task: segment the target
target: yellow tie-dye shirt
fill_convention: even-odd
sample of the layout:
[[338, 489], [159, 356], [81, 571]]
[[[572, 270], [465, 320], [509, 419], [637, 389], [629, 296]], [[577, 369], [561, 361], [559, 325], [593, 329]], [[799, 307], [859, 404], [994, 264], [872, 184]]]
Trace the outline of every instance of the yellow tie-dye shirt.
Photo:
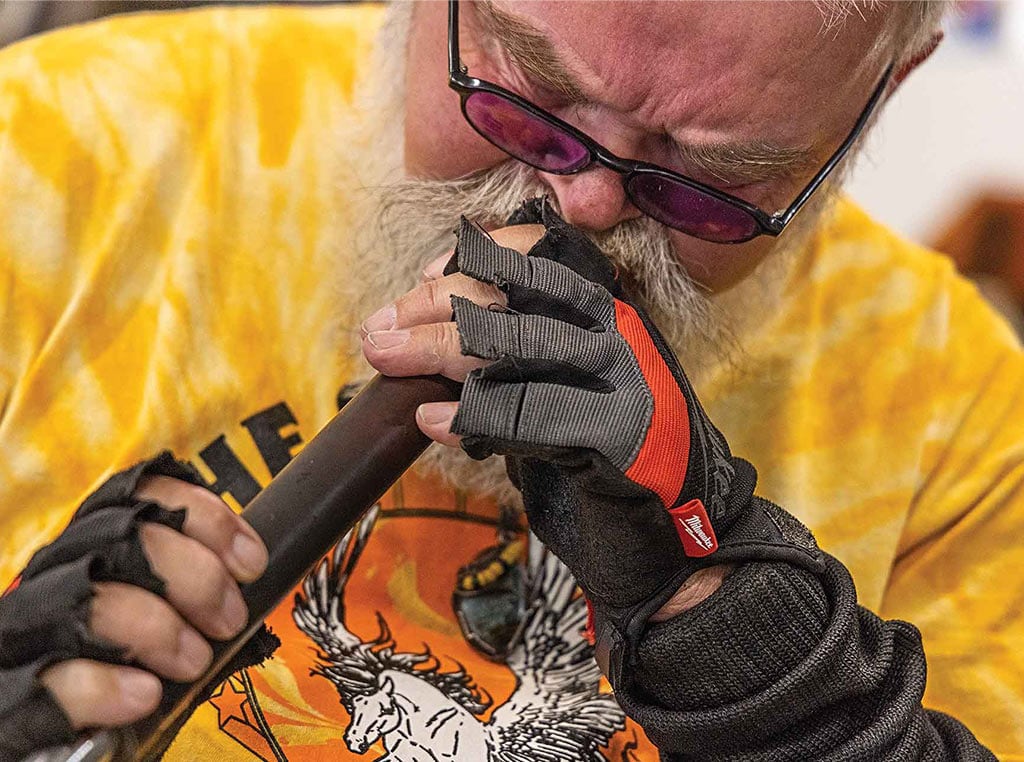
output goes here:
[[[168, 447], [195, 464], [212, 486], [238, 508], [334, 413], [355, 378], [352, 329], [338, 320], [352, 214], [354, 141], [356, 71], [367, 58], [382, 13], [376, 7], [237, 8], [125, 17], [28, 40], [0, 53], [0, 585], [15, 577], [35, 549], [56, 535], [80, 501], [114, 471]], [[758, 466], [761, 493], [797, 514], [852, 571], [862, 603], [885, 617], [907, 619], [921, 628], [930, 667], [925, 705], [957, 716], [1003, 759], [1024, 759], [1024, 366], [1024, 355], [1010, 332], [944, 259], [899, 239], [845, 202], [784, 280], [781, 306], [748, 322], [742, 372], [705, 372], [697, 391], [736, 452]], [[462, 712], [463, 759], [517, 686], [510, 668], [484, 660], [463, 641], [449, 602], [457, 568], [495, 540], [495, 508], [483, 501], [407, 477], [389, 495], [345, 594], [346, 627], [360, 639], [373, 640], [383, 617], [398, 652], [430, 651], [435, 657], [403, 678]], [[171, 750], [170, 759], [348, 759], [345, 731], [351, 720], [329, 676], [317, 674], [317, 644], [296, 625], [290, 599], [269, 620], [285, 643], [272, 661], [228, 680], [194, 715]], [[629, 724], [601, 750], [611, 759], [656, 759], [641, 731]], [[464, 675], [428, 685], [429, 671]], [[365, 753], [384, 753], [379, 740]]]

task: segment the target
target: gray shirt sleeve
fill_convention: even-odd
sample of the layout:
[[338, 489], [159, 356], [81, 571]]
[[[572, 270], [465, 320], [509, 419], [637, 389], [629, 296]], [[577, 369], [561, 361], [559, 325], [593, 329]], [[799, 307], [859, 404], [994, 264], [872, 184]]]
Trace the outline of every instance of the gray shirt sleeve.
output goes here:
[[624, 675], [615, 692], [625, 711], [641, 725], [667, 761], [700, 760], [992, 760], [996, 758], [956, 719], [921, 707], [927, 668], [919, 632], [907, 622], [883, 620], [857, 604], [854, 583], [844, 566], [829, 555], [824, 574], [818, 575], [785, 563], [752, 562], [736, 569], [707, 601], [673, 619], [649, 626], [641, 640], [636, 667]]

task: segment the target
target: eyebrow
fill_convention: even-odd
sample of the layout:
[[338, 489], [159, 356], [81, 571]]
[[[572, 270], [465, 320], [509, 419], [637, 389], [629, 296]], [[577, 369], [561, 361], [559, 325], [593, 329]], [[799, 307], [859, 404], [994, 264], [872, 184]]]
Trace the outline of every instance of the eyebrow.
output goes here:
[[486, 32], [493, 36], [516, 64], [541, 82], [562, 94], [572, 102], [584, 102], [587, 98], [577, 80], [566, 67], [549, 39], [526, 22], [495, 7], [492, 0], [482, 0], [474, 4]]
[[[685, 166], [723, 182], [735, 184], [750, 183], [799, 175], [815, 166], [815, 152], [808, 146], [791, 147], [779, 145], [766, 140], [713, 143], [709, 142], [683, 142], [670, 138], [677, 154]], [[543, 84], [562, 94], [572, 103], [583, 103], [589, 100], [578, 80], [568, 69], [548, 37], [527, 22], [496, 7], [493, 0], [479, 0], [474, 4], [483, 27], [505, 51], [514, 63]]]
[[750, 183], [799, 175], [816, 167], [816, 153], [808, 147], [791, 147], [778, 145], [764, 140], [754, 140], [745, 142], [725, 143], [685, 143], [673, 141], [674, 148], [684, 163], [721, 181], [733, 183]]

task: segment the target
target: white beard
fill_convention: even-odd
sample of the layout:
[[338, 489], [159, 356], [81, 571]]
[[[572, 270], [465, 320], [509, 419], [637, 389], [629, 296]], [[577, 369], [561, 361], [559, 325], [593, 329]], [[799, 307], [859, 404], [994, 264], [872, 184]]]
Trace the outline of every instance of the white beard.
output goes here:
[[[386, 88], [367, 87], [378, 99], [363, 100], [362, 107], [369, 115], [366, 160], [360, 170], [365, 191], [345, 280], [342, 303], [350, 309], [344, 319], [349, 326], [356, 326], [376, 309], [418, 285], [424, 266], [455, 246], [454, 230], [461, 214], [487, 229], [499, 228], [522, 201], [549, 193], [534, 170], [513, 160], [454, 181], [400, 179], [404, 91], [392, 83], [404, 81], [402, 66], [409, 11], [402, 2], [393, 7], [377, 50], [377, 72], [393, 85]], [[822, 188], [794, 222], [771, 255], [741, 283], [720, 296], [713, 296], [691, 279], [675, 255], [665, 228], [647, 217], [628, 221], [592, 237], [625, 276], [632, 298], [649, 312], [697, 386], [701, 385], [695, 376], [712, 368], [735, 368], [742, 363], [742, 332], [779, 303], [795, 254], [807, 247], [834, 195], [835, 181]], [[519, 505], [519, 495], [507, 479], [502, 458], [473, 461], [461, 451], [433, 444], [414, 467], [422, 474], [439, 477], [457, 488], [491, 496], [504, 505]], [[373, 371], [365, 366], [367, 379]]]

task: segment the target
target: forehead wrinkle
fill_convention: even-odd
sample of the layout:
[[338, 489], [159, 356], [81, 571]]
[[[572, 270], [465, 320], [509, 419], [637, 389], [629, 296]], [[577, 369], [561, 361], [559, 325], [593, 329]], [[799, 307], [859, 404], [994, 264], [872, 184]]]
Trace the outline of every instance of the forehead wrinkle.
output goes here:
[[[684, 165], [725, 182], [754, 182], [798, 175], [816, 167], [817, 156], [812, 147], [782, 145], [765, 138], [754, 137], [745, 139], [683, 137], [667, 124], [660, 113], [666, 107], [672, 110], [692, 111], [692, 105], [651, 101], [650, 97], [660, 81], [657, 63], [648, 59], [651, 49], [633, 50], [633, 56], [645, 60], [643, 67], [624, 66], [621, 53], [616, 64], [605, 72], [593, 72], [602, 83], [603, 92], [609, 95], [614, 92], [634, 103], [628, 107], [621, 101], [616, 110], [624, 108], [632, 114], [634, 127], [647, 122], [650, 133], [656, 130], [649, 125], [661, 124], [657, 131], [671, 141]], [[579, 80], [570, 70], [549, 36], [528, 21], [501, 9], [491, 0], [478, 0], [472, 4], [484, 28], [503, 46], [516, 64], [579, 104], [591, 101]], [[649, 79], [631, 82], [627, 95], [624, 82], [615, 81], [628, 72], [637, 70], [650, 74]], [[676, 99], [690, 100], [686, 92], [667, 94], [669, 101]]]
[[516, 64], [545, 84], [559, 91], [573, 102], [584, 102], [587, 98], [582, 88], [559, 56], [550, 40], [541, 32], [530, 24], [495, 7], [492, 0], [481, 0], [474, 5], [486, 31], [494, 37]]

